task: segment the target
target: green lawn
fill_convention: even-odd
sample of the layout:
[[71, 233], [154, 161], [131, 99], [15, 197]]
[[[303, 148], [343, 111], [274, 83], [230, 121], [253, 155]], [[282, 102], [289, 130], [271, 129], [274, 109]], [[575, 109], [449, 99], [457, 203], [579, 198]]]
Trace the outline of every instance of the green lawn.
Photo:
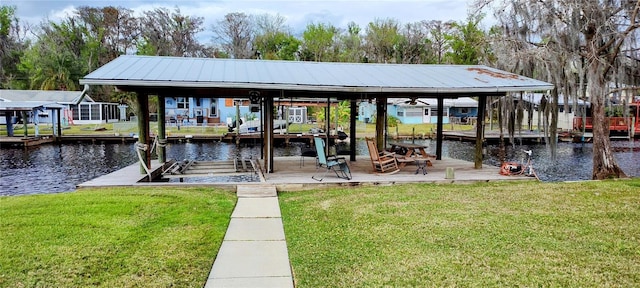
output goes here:
[[[489, 286], [636, 287], [640, 285], [640, 179], [611, 181], [563, 183], [515, 182], [446, 185], [424, 184], [341, 188], [281, 193], [280, 200], [288, 247], [297, 287], [440, 287], [444, 286], [485, 287]], [[0, 197], [0, 287], [200, 287], [204, 284], [226, 230], [236, 199], [233, 193], [209, 188], [159, 187], [82, 189], [75, 192], [43, 195]]]
[[[137, 123], [129, 123], [123, 122], [119, 123], [72, 125], [66, 126], [62, 131], [62, 135], [113, 135], [118, 132], [121, 135], [126, 135], [138, 132]], [[165, 130], [168, 136], [177, 136], [190, 134], [195, 135], [203, 134], [208, 135], [222, 135], [228, 132], [227, 126], [180, 126], [179, 131], [177, 126], [168, 125]], [[392, 136], [412, 136], [433, 135], [436, 130], [436, 124], [401, 124], [396, 127], [389, 127], [389, 134]], [[289, 133], [309, 133], [310, 129], [315, 128], [319, 128], [324, 129], [324, 124], [291, 124], [289, 127]], [[359, 121], [356, 126], [357, 135], [362, 136], [375, 136], [375, 124], [371, 123], [367, 124]], [[442, 126], [444, 130], [461, 131], [474, 129], [473, 125], [446, 124]], [[39, 127], [40, 135], [53, 135], [53, 129], [52, 124], [44, 124]], [[21, 124], [16, 124], [14, 128], [14, 136], [20, 136], [24, 135], [24, 126]], [[157, 122], [150, 122], [150, 131], [153, 133], [158, 133]], [[33, 124], [27, 125], [28, 131], [28, 135], [32, 136], [36, 134]], [[0, 124], [0, 136], [7, 136], [6, 126]]]
[[347, 188], [289, 193], [281, 193], [280, 200], [288, 247], [297, 287], [527, 287], [640, 287], [640, 179], [622, 181], [563, 183], [541, 183], [528, 181], [520, 183], [485, 183], [470, 185], [398, 185], [383, 187]]
[[200, 287], [204, 285], [226, 230], [236, 199], [233, 193], [203, 188], [156, 188], [113, 188], [80, 190], [75, 192], [45, 195], [0, 197], [0, 287], [85, 287], [90, 286], [113, 287]]

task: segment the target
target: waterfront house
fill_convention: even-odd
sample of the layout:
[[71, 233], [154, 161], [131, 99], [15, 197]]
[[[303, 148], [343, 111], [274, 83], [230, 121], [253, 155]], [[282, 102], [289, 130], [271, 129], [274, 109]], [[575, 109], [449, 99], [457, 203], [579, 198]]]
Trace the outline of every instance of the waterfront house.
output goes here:
[[118, 103], [100, 102], [96, 102], [88, 95], [81, 97], [82, 91], [60, 91], [38, 90], [0, 90], [0, 102], [4, 102], [5, 109], [0, 112], [0, 124], [6, 124], [7, 114], [12, 121], [17, 121], [23, 117], [17, 110], [10, 109], [13, 103], [31, 104], [27, 106], [40, 107], [39, 109], [31, 111], [28, 115], [28, 123], [33, 123], [50, 124], [54, 122], [53, 109], [47, 109], [47, 106], [57, 106], [61, 105], [64, 107], [61, 111], [62, 115], [61, 120], [63, 125], [76, 124], [96, 124], [118, 122], [119, 120], [120, 112]]
[[[397, 118], [401, 123], [410, 124], [437, 123], [438, 113], [438, 103], [437, 99], [431, 98], [389, 98], [387, 101], [387, 114]], [[443, 99], [443, 123], [470, 123], [475, 120], [478, 114], [478, 101], [469, 97], [459, 97], [461, 98]], [[376, 112], [376, 103], [364, 101], [360, 103], [358, 121], [371, 122]]]

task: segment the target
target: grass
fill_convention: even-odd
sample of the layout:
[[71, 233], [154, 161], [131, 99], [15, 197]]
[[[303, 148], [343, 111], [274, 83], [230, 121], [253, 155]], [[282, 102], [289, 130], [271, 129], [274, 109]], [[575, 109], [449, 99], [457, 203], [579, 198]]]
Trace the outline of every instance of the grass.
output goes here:
[[640, 283], [640, 195], [640, 179], [620, 181], [561, 183], [487, 183], [468, 185], [397, 185], [385, 187], [346, 188], [280, 194], [280, 201], [290, 257], [298, 287], [435, 287], [452, 286], [475, 287], [541, 287], [638, 287]]
[[203, 188], [117, 188], [82, 190], [70, 193], [28, 196], [0, 197], [0, 282], [0, 287], [85, 287], [89, 286], [110, 287], [199, 287], [203, 286], [224, 236], [236, 198], [232, 193]]
[[[98, 124], [73, 125], [65, 126], [62, 131], [62, 135], [113, 135], [117, 133], [124, 135], [131, 133], [138, 133], [137, 123], [104, 123]], [[180, 126], [179, 131], [177, 126], [167, 125], [166, 132], [168, 136], [191, 135], [198, 135], [202, 134], [211, 135], [223, 135], [229, 131], [225, 125], [211, 126]], [[401, 124], [396, 127], [389, 127], [389, 133], [393, 136], [409, 136], [413, 135], [417, 136], [434, 134], [436, 130], [436, 124]], [[289, 128], [289, 133], [309, 133], [310, 129], [315, 128], [325, 128], [321, 122], [320, 124], [291, 124]], [[375, 124], [371, 123], [367, 124], [359, 121], [356, 126], [357, 135], [362, 136], [375, 136]], [[442, 129], [456, 131], [463, 131], [475, 129], [473, 125], [445, 124]], [[53, 130], [51, 124], [42, 124], [39, 128], [40, 135], [53, 135]], [[14, 136], [20, 136], [24, 135], [24, 127], [21, 123], [14, 126]], [[150, 122], [150, 132], [157, 133], [157, 122]], [[27, 133], [31, 136], [35, 135], [35, 130], [33, 125], [29, 123]], [[0, 136], [7, 136], [6, 126], [0, 124]]]
[[[482, 183], [470, 185], [450, 185], [420, 184], [377, 187], [340, 188], [279, 194], [289, 253], [297, 287], [430, 287], [453, 286], [477, 287], [516, 286], [599, 287], [636, 287], [640, 285], [640, 204], [640, 179], [614, 181], [562, 183], [517, 182], [513, 183]], [[84, 189], [76, 192], [43, 195], [0, 197], [0, 287], [167, 287], [201, 287], [204, 283], [225, 233], [236, 198], [232, 193], [202, 187]]]

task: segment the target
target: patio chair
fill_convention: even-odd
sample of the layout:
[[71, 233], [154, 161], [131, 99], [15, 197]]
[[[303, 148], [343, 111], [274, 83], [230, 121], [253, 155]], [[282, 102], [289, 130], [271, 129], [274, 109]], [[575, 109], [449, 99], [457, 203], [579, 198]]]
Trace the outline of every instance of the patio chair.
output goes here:
[[351, 175], [349, 167], [344, 157], [338, 157], [331, 155], [327, 156], [325, 152], [325, 143], [323, 139], [318, 137], [314, 137], [314, 140], [317, 154], [317, 158], [318, 164], [317, 169], [324, 169], [324, 174], [319, 178], [315, 175], [311, 178], [318, 181], [322, 181], [328, 172], [331, 171], [335, 172], [336, 176], [343, 179], [349, 180], [351, 179]]
[[301, 146], [300, 153], [300, 161], [299, 166], [302, 167], [304, 166], [304, 161], [306, 156], [307, 157], [314, 158], [316, 167], [318, 166], [317, 156], [317, 152], [312, 148], [302, 148]]
[[366, 138], [367, 145], [369, 152], [372, 164], [373, 169], [373, 173], [380, 175], [385, 175], [397, 173], [400, 170], [398, 166], [398, 162], [395, 156], [395, 153], [386, 151], [378, 152], [377, 146], [374, 138]]

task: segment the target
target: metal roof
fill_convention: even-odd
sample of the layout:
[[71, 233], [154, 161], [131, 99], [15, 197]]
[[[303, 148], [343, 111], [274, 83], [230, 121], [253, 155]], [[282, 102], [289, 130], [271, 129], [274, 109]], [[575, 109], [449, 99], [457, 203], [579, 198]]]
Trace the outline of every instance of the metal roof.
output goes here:
[[[0, 90], [0, 98], [9, 101], [49, 101], [68, 104], [74, 103], [75, 104], [81, 95], [81, 91], [66, 91], [44, 90]], [[90, 102], [94, 102], [91, 98], [85, 95], [85, 99]]]
[[0, 111], [31, 111], [37, 108], [52, 109], [54, 110], [59, 109], [64, 109], [65, 106], [55, 103], [51, 102], [39, 101], [0, 101]]
[[537, 91], [553, 89], [551, 84], [481, 65], [429, 65], [407, 64], [377, 64], [289, 61], [173, 57], [124, 55], [117, 58], [84, 77], [79, 84], [148, 87], [207, 88], [230, 88], [341, 92], [382, 93], [498, 93], [514, 91]]

